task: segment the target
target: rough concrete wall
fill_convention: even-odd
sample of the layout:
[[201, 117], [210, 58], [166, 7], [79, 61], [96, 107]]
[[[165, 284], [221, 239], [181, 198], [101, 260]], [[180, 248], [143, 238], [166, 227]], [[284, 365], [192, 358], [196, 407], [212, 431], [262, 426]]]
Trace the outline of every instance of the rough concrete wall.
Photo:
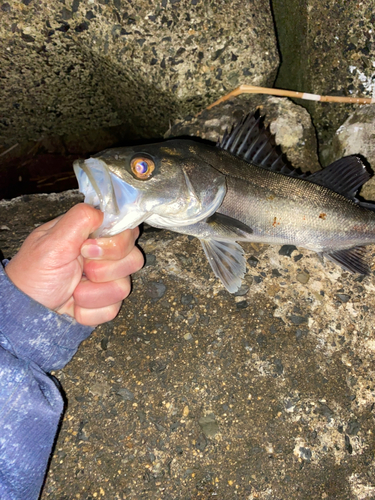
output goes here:
[[259, 85], [273, 84], [278, 64], [278, 56], [271, 13], [268, 0], [235, 1], [163, 0], [156, 2], [141, 0], [135, 2], [116, 0], [68, 0], [64, 2], [45, 0], [23, 0], [0, 3], [0, 58], [1, 78], [0, 103], [0, 152], [13, 145], [28, 140], [36, 141], [48, 135], [79, 134], [86, 130], [122, 125], [131, 133], [135, 133], [142, 137], [160, 136], [167, 130], [170, 120], [200, 111], [205, 106], [240, 83], [246, 82]]
[[[353, 95], [372, 97], [374, 90], [375, 64], [374, 25], [375, 21], [373, 0], [366, 0], [359, 2], [339, 2], [335, 0], [290, 0], [286, 3], [282, 0], [272, 0], [282, 56], [282, 62], [276, 86], [312, 93], [334, 95]], [[356, 106], [325, 103], [304, 103], [312, 115], [321, 145], [321, 159], [325, 165], [329, 160], [332, 136]]]

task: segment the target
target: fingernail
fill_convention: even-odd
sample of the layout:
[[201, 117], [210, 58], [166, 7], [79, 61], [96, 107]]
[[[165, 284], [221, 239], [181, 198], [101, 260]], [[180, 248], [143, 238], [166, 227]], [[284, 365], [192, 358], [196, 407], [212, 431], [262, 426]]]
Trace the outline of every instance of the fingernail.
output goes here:
[[94, 258], [98, 258], [102, 256], [103, 254], [103, 250], [100, 246], [93, 244], [86, 244], [88, 245], [84, 245], [81, 249], [81, 255], [85, 258], [91, 259]]

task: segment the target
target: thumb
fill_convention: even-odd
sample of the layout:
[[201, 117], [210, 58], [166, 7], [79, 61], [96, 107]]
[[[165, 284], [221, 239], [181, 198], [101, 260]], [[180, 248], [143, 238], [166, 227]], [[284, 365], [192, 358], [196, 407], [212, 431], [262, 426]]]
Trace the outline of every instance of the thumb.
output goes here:
[[50, 230], [50, 235], [59, 240], [63, 239], [63, 240], [74, 248], [80, 248], [82, 244], [89, 236], [93, 232], [102, 225], [103, 217], [103, 213], [90, 205], [82, 203], [80, 203], [71, 208], [63, 217], [59, 218], [54, 226]]

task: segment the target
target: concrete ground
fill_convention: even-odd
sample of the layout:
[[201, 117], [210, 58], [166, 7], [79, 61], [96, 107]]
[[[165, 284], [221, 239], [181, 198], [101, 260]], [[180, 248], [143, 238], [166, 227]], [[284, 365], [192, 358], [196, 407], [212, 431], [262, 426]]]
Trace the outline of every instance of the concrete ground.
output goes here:
[[[147, 257], [147, 266], [134, 276], [132, 293], [115, 320], [97, 328], [66, 367], [55, 374], [64, 388], [67, 405], [41, 500], [101, 499], [196, 499], [317, 499], [362, 500], [375, 498], [374, 436], [374, 275], [364, 278], [348, 274], [329, 262], [323, 267], [315, 254], [304, 250], [246, 244], [248, 270], [240, 295], [231, 296], [214, 277], [198, 241], [185, 236], [146, 227], [139, 241]], [[0, 247], [5, 257], [13, 256], [25, 237], [36, 225], [57, 216], [81, 199], [76, 191], [57, 195], [35, 195], [1, 203]], [[370, 246], [368, 254], [373, 261], [374, 253]]]

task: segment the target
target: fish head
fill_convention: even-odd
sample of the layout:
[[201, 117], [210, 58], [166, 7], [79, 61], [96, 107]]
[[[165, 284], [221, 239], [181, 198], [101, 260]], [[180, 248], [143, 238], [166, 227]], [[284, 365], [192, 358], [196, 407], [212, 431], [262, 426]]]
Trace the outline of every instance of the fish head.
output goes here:
[[79, 189], [85, 196], [85, 202], [99, 208], [104, 214], [103, 223], [92, 236], [110, 236], [129, 228], [133, 228], [146, 220], [152, 225], [165, 228], [190, 225], [200, 221], [213, 214], [222, 203], [226, 190], [225, 176], [198, 156], [200, 144], [187, 140], [178, 139], [150, 145], [109, 149], [85, 160], [75, 160], [74, 169], [79, 185]]

